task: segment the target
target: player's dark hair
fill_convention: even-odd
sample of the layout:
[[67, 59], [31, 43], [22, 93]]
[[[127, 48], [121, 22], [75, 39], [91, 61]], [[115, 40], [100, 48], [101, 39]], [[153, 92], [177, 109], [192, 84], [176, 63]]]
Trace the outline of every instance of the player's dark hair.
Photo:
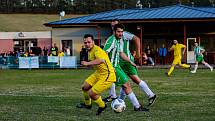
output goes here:
[[93, 35], [89, 34], [85, 34], [84, 37], [85, 38], [91, 37], [92, 40], [94, 40], [94, 39]]
[[112, 22], [116, 21], [120, 22], [120, 20], [116, 18], [111, 20], [113, 21]]
[[124, 31], [125, 27], [123, 24], [116, 24], [113, 29], [115, 32], [117, 29], [118, 28], [123, 29]]

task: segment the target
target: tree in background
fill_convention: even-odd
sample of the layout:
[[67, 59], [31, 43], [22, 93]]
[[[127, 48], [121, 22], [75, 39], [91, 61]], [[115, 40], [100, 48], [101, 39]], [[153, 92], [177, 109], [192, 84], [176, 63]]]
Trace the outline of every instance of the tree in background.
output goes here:
[[197, 7], [198, 6], [214, 6], [215, 4], [215, 0], [4, 0], [0, 0], [0, 13], [50, 13], [54, 14], [58, 13], [63, 10], [67, 13], [72, 14], [90, 14], [105, 11], [117, 9], [121, 9], [136, 8], [136, 5], [137, 1], [141, 1], [140, 2], [143, 8], [152, 8], [166, 6], [178, 4], [193, 6]]

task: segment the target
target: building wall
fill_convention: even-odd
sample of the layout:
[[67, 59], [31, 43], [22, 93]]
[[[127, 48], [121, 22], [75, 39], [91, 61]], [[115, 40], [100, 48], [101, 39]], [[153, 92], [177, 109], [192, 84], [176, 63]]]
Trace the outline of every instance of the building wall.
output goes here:
[[38, 48], [39, 46], [42, 50], [45, 46], [47, 49], [50, 49], [52, 44], [52, 39], [50, 38], [39, 38], [37, 39], [38, 43]]
[[13, 39], [4, 39], [0, 40], [0, 53], [6, 52], [13, 51]]
[[[51, 38], [51, 32], [49, 31], [39, 31], [37, 32], [0, 32], [0, 40], [3, 39], [22, 39], [37, 38]], [[20, 33], [22, 33], [22, 36], [20, 36]]]
[[[50, 47], [51, 45], [51, 32], [49, 31], [40, 31], [40, 32], [0, 32], [0, 53], [4, 51], [13, 51], [14, 47], [13, 39], [14, 41], [14, 39], [19, 40], [36, 39], [38, 44], [37, 46], [43, 48], [45, 46]], [[23, 34], [21, 35], [20, 33], [21, 33]]]
[[98, 29], [94, 27], [78, 27], [74, 28], [53, 28], [52, 31], [52, 44], [55, 43], [56, 43], [60, 51], [62, 49], [62, 45], [61, 40], [71, 40], [73, 41], [73, 45], [72, 50], [73, 56], [76, 56], [79, 62], [80, 55], [80, 51], [82, 47], [83, 43], [83, 36], [86, 34], [91, 34], [93, 35], [95, 39], [101, 39], [101, 44], [104, 45], [105, 41], [105, 40], [108, 36], [110, 32], [105, 28], [102, 28]]

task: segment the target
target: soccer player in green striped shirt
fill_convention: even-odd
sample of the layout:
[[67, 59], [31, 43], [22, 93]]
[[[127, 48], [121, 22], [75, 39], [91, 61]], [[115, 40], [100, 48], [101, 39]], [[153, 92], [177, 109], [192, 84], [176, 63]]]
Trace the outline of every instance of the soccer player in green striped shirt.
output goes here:
[[[149, 98], [148, 99], [148, 106], [152, 105], [155, 102], [156, 96], [151, 90], [148, 86], [146, 82], [145, 81], [140, 79], [138, 75], [137, 69], [129, 63], [120, 58], [119, 62], [120, 66], [125, 73], [131, 78], [133, 82], [140, 86], [141, 90], [144, 91]], [[130, 42], [133, 41], [135, 45], [138, 59], [140, 56], [140, 39], [136, 36], [135, 35], [130, 33], [126, 31], [123, 31], [122, 41], [120, 41], [120, 44], [123, 49], [123, 51], [129, 59], [133, 62], [134, 62], [134, 58], [131, 53], [130, 50]], [[110, 96], [105, 99], [110, 101], [112, 100], [107, 98], [115, 98], [117, 97], [115, 89], [115, 85], [113, 84], [110, 89]], [[112, 30], [114, 26], [119, 23], [119, 20], [115, 19], [111, 21]], [[122, 88], [121, 87], [120, 94], [119, 98], [121, 99], [123, 99], [125, 98], [125, 94]]]
[[195, 42], [194, 45], [195, 46], [194, 49], [194, 53], [196, 60], [194, 68], [193, 72], [192, 70], [191, 73], [196, 73], [198, 67], [198, 63], [202, 63], [203, 64], [207, 67], [210, 68], [211, 71], [213, 71], [213, 67], [208, 64], [208, 63], [204, 61], [203, 56], [204, 58], [203, 54], [205, 51], [205, 49], [199, 46], [197, 42]]
[[134, 111], [148, 111], [148, 109], [142, 107], [137, 99], [135, 94], [133, 92], [127, 76], [120, 66], [119, 63], [119, 59], [120, 57], [124, 60], [129, 63], [133, 66], [137, 66], [123, 53], [123, 48], [120, 44], [120, 42], [123, 36], [124, 26], [121, 24], [116, 24], [114, 27], [114, 35], [110, 36], [107, 40], [103, 49], [108, 53], [110, 59], [112, 64], [115, 69], [116, 74], [117, 78], [116, 86], [117, 85], [122, 87], [125, 93], [128, 97], [134, 107]]

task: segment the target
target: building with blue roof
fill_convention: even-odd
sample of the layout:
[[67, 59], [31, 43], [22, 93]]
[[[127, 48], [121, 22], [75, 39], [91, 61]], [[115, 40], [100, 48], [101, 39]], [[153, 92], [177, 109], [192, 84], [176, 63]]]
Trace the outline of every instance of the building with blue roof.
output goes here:
[[[187, 51], [184, 62], [192, 63], [194, 62], [193, 45], [194, 42], [198, 42], [205, 47], [208, 55], [206, 59], [210, 63], [215, 63], [215, 8], [211, 7], [193, 7], [181, 5], [172, 5], [174, 6], [169, 6], [157, 8], [133, 9], [120, 9], [88, 15], [84, 16], [46, 23], [44, 25], [52, 28], [52, 38], [53, 42], [58, 44], [61, 49], [68, 46], [73, 49], [73, 55], [79, 57], [79, 53], [81, 49], [83, 35], [87, 33], [93, 34], [95, 37], [98, 45], [103, 45], [106, 39], [111, 35], [110, 24], [111, 20], [118, 18], [120, 22], [126, 26], [126, 30], [138, 36], [141, 40], [142, 52], [144, 52], [145, 47], [148, 45], [152, 48], [155, 61], [159, 63], [158, 55], [157, 52], [158, 48], [162, 46], [162, 44], [169, 48], [173, 39], [177, 39], [181, 43], [187, 45]], [[171, 62], [171, 54], [168, 54], [167, 62]]]

